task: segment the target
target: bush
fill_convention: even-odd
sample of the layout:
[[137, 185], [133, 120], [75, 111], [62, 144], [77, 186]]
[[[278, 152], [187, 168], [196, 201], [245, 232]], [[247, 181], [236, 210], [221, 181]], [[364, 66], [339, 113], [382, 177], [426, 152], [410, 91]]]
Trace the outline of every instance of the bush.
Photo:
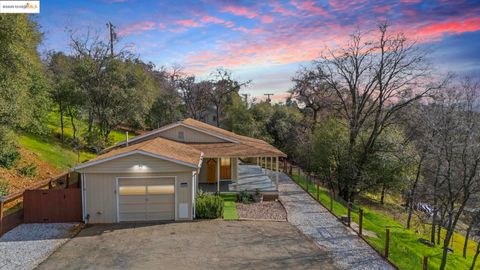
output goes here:
[[18, 172], [23, 176], [32, 177], [37, 175], [37, 166], [33, 163], [30, 164], [25, 166], [18, 169]]
[[238, 202], [245, 203], [249, 203], [253, 201], [253, 199], [252, 195], [245, 191], [241, 191], [240, 193], [237, 193], [236, 197], [236, 201]]
[[219, 195], [206, 194], [202, 194], [196, 197], [195, 201], [196, 213], [196, 218], [203, 218], [212, 219], [221, 217], [223, 213], [223, 209], [224, 203], [223, 199]]
[[9, 194], [10, 183], [6, 180], [2, 178], [0, 178], [0, 196], [5, 196]]
[[20, 156], [20, 154], [17, 149], [13, 132], [8, 129], [4, 127], [0, 127], [0, 166], [9, 169], [15, 166]]

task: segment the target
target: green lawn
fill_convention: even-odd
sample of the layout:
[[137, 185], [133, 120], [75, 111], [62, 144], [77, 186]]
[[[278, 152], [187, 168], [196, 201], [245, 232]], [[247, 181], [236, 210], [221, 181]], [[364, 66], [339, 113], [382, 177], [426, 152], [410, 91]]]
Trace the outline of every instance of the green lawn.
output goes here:
[[[360, 206], [364, 211], [363, 228], [374, 233], [379, 237], [366, 237], [367, 241], [379, 251], [383, 254], [385, 247], [385, 229], [390, 227], [390, 259], [401, 269], [421, 269], [424, 255], [429, 257], [429, 269], [439, 269], [442, 254], [442, 250], [440, 246], [430, 247], [419, 242], [418, 239], [421, 237], [429, 239], [429, 235], [419, 235], [414, 231], [405, 229], [403, 225], [390, 217], [362, 205]], [[462, 256], [464, 237], [462, 234], [455, 233], [452, 246], [454, 253], [448, 255], [447, 269], [470, 269], [477, 244], [470, 240], [466, 260]], [[333, 202], [333, 213], [337, 216], [346, 215], [348, 211], [346, 206], [335, 200]], [[325, 207], [330, 208], [330, 198], [328, 190], [320, 187], [319, 197], [320, 201]], [[305, 189], [307, 188], [306, 179], [295, 174], [292, 179]], [[308, 187], [308, 192], [317, 198], [317, 188], [311, 183]], [[359, 219], [358, 213], [352, 211], [352, 221], [358, 223]], [[480, 269], [478, 263], [476, 269]]]
[[238, 220], [238, 217], [235, 200], [236, 202], [236, 195], [234, 194], [221, 194], [220, 196], [222, 197], [224, 201], [224, 205], [223, 216], [224, 220]]
[[[62, 144], [59, 139], [61, 131], [60, 124], [60, 117], [58, 113], [53, 112], [49, 114], [48, 123], [48, 127], [52, 132], [49, 134], [40, 136], [31, 134], [19, 134], [19, 145], [24, 148], [36, 154], [42, 160], [56, 167], [61, 170], [66, 170], [75, 166], [79, 162], [84, 162], [97, 156], [93, 153], [82, 151], [80, 153], [80, 157], [78, 157], [77, 152], [72, 149], [67, 143]], [[113, 143], [125, 140], [127, 135], [124, 132], [112, 131], [110, 137]], [[66, 138], [72, 138], [73, 132], [69, 119], [65, 117], [64, 122], [64, 134]], [[78, 129], [78, 134], [83, 134], [86, 130], [86, 123], [82, 121], [74, 121]], [[135, 137], [132, 133], [129, 137]]]

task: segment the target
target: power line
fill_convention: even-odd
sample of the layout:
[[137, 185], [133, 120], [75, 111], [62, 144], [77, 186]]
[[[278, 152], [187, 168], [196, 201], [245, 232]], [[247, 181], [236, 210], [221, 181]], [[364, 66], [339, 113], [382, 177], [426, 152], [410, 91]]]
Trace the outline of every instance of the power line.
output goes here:
[[266, 102], [268, 103], [272, 102], [271, 101], [270, 95], [271, 96], [275, 95], [270, 93], [269, 95], [268, 93], [263, 95], [267, 96]]

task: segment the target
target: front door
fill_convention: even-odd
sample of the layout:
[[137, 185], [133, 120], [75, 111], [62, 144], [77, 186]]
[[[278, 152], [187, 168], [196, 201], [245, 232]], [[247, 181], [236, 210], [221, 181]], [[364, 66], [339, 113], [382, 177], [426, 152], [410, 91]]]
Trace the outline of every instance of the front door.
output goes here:
[[216, 161], [213, 159], [209, 159], [209, 160], [207, 163], [207, 177], [208, 183], [216, 183]]
[[220, 178], [221, 179], [231, 179], [231, 165], [230, 158], [221, 158]]

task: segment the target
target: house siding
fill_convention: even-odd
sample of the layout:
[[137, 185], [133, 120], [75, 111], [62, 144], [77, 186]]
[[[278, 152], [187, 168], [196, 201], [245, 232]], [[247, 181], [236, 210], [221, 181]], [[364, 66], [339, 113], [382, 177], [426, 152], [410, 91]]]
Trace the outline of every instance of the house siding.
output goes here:
[[[190, 143], [218, 143], [227, 142], [227, 141], [205, 133], [189, 128], [182, 126], [178, 126], [173, 128], [166, 130], [158, 134], [158, 136], [169, 139], [181, 142]], [[183, 132], [184, 138], [182, 139], [178, 137], [179, 132]]]

